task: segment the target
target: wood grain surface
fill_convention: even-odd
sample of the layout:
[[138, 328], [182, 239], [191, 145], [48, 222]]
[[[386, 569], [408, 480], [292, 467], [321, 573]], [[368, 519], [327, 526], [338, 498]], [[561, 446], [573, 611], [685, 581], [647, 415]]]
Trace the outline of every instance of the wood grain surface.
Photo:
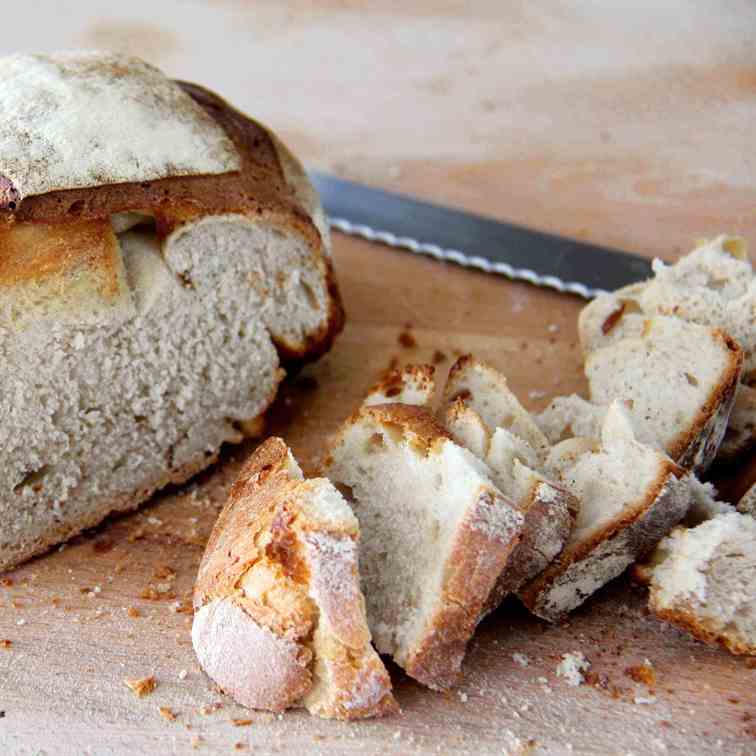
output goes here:
[[[90, 0], [75, 4], [27, 2], [4, 18], [3, 51], [78, 46], [114, 47], [147, 56], [174, 75], [211, 86], [280, 131], [307, 161], [348, 176], [543, 228], [672, 259], [697, 237], [725, 230], [745, 236], [756, 249], [756, 144], [756, 6], [748, 2], [666, 3], [621, 10], [611, 3], [323, 3], [133, 1], [116, 9]], [[464, 683], [447, 696], [427, 691], [391, 668], [403, 715], [354, 725], [322, 721], [297, 711], [278, 716], [246, 711], [215, 690], [196, 664], [190, 641], [190, 594], [202, 547], [239, 465], [255, 444], [227, 449], [220, 464], [188, 486], [162, 494], [138, 513], [115, 520], [0, 579], [0, 646], [0, 754], [252, 753], [649, 754], [756, 753], [756, 669], [749, 661], [700, 644], [646, 614], [644, 590], [620, 578], [557, 627], [534, 619], [512, 600], [482, 623], [466, 659]], [[472, 351], [503, 369], [527, 406], [540, 409], [550, 396], [584, 388], [576, 340], [577, 300], [337, 235], [334, 256], [350, 322], [331, 354], [288, 381], [271, 413], [270, 430], [286, 438], [306, 468], [314, 469], [325, 441], [388, 363], [427, 360], [442, 351], [441, 374], [458, 353]], [[563, 653], [582, 652], [592, 663], [589, 684], [573, 688], [554, 673]], [[123, 681], [151, 675], [158, 681], [154, 693], [138, 699]], [[628, 670], [648, 659], [654, 665], [655, 683], [636, 682]], [[407, 350], [397, 339], [409, 324], [418, 346]], [[732, 488], [743, 479], [724, 473]]]

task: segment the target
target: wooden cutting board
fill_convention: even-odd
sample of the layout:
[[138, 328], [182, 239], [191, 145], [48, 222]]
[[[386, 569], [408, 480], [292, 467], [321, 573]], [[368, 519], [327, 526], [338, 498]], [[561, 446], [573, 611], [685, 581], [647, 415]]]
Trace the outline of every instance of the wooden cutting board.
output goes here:
[[[670, 259], [687, 250], [693, 238], [726, 230], [743, 234], [756, 249], [756, 171], [753, 161], [756, 114], [756, 12], [750, 3], [660, 3], [657, 10], [541, 3], [416, 3], [296, 2], [131, 2], [115, 15], [93, 0], [82, 0], [63, 14], [54, 2], [15, 6], [5, 50], [82, 46], [114, 47], [145, 55], [174, 75], [215, 86], [235, 103], [278, 128], [305, 159], [338, 173], [543, 228]], [[756, 753], [756, 670], [748, 661], [700, 644], [646, 614], [645, 591], [622, 578], [600, 592], [560, 627], [537, 621], [512, 601], [483, 622], [469, 650], [462, 686], [446, 696], [425, 690], [391, 668], [402, 716], [355, 724], [324, 722], [297, 711], [275, 716], [245, 711], [214, 689], [195, 663], [190, 641], [189, 597], [203, 544], [250, 443], [226, 452], [221, 463], [190, 485], [163, 495], [136, 514], [119, 518], [0, 579], [0, 639], [12, 642], [0, 651], [0, 754], [251, 753], [655, 754]], [[271, 413], [270, 431], [284, 436], [306, 467], [314, 466], [326, 437], [354, 407], [366, 388], [388, 364], [434, 359], [442, 375], [457, 354], [471, 351], [507, 372], [512, 387], [530, 408], [541, 408], [551, 396], [584, 388], [576, 339], [577, 300], [343, 237], [335, 238], [335, 261], [350, 322], [330, 354], [287, 383]], [[592, 663], [589, 685], [571, 687], [554, 673], [563, 653], [582, 652]], [[139, 699], [123, 683], [149, 675], [158, 680], [153, 694]], [[648, 659], [656, 679], [638, 682], [632, 669]], [[398, 336], [409, 328], [417, 347], [401, 347]]]

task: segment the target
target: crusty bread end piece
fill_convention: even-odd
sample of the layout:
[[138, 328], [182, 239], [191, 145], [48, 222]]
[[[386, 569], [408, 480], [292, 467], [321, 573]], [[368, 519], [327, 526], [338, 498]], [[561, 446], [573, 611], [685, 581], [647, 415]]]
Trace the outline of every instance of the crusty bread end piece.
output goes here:
[[521, 589], [518, 594], [529, 609], [544, 619], [556, 621], [581, 604], [598, 589], [620, 574], [639, 557], [652, 548], [683, 516], [688, 508], [689, 488], [684, 471], [662, 453], [636, 441], [631, 424], [620, 403], [615, 402], [610, 407], [605, 418], [600, 441], [576, 438], [565, 440], [553, 448], [547, 461], [546, 471], [575, 495], [580, 503], [576, 525], [564, 550], [540, 575]]
[[658, 546], [656, 563], [652, 570], [649, 606], [656, 615], [690, 632], [705, 643], [722, 645], [734, 654], [756, 655], [756, 519], [738, 512], [718, 515], [692, 529], [677, 528]]
[[274, 437], [262, 444], [242, 470], [215, 525], [200, 566], [194, 593], [195, 613], [192, 635], [194, 647], [202, 668], [239, 703], [253, 708], [277, 711], [302, 704], [312, 713], [326, 718], [351, 719], [384, 715], [397, 711], [388, 674], [371, 644], [359, 582], [358, 559], [359, 528], [355, 517], [336, 489], [325, 479], [305, 480], [284, 442]]
[[350, 501], [359, 520], [362, 537], [361, 568], [369, 624], [379, 652], [390, 654], [413, 678], [434, 689], [446, 689], [457, 682], [466, 648], [493, 588], [521, 535], [523, 515], [496, 488], [485, 465], [455, 443], [426, 408], [401, 404], [382, 404], [362, 407], [344, 424], [332, 446], [324, 470]]
[[420, 406], [430, 406], [433, 402], [435, 391], [435, 383], [434, 379], [435, 367], [431, 365], [422, 364], [407, 366], [390, 370], [374, 385], [370, 388], [363, 402], [363, 406], [369, 406], [387, 403], [395, 403]]

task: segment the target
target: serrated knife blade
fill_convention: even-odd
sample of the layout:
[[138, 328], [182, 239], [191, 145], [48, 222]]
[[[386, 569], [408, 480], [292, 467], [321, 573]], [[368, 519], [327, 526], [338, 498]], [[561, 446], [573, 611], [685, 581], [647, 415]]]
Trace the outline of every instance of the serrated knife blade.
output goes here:
[[651, 274], [651, 261], [641, 256], [578, 241], [424, 201], [402, 194], [374, 188], [311, 170], [309, 175], [319, 193], [331, 227], [342, 232], [380, 243], [445, 260], [590, 299], [602, 293], [648, 278]]

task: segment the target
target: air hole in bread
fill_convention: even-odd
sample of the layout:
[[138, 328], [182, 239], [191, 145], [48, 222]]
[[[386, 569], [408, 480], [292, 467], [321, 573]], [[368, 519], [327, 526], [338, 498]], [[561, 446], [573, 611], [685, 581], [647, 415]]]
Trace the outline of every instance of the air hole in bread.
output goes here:
[[354, 503], [355, 499], [354, 495], [353, 488], [345, 483], [335, 482], [334, 485], [339, 492], [345, 500], [351, 504]]
[[33, 490], [37, 491], [41, 490], [44, 477], [50, 472], [50, 465], [43, 465], [39, 468], [28, 472], [24, 476], [20, 482], [13, 487], [14, 493], [19, 493], [25, 488], [30, 488]]
[[80, 199], [75, 201], [69, 206], [67, 211], [69, 215], [77, 216], [81, 214], [84, 209], [85, 205], [84, 200]]
[[308, 303], [311, 309], [316, 310], [320, 310], [320, 304], [313, 288], [305, 281], [300, 281], [300, 287], [304, 293]]
[[385, 449], [386, 445], [384, 436], [381, 433], [377, 432], [371, 435], [368, 439], [366, 446], [366, 452], [371, 453], [377, 450]]
[[698, 380], [695, 376], [688, 372], [686, 372], [685, 377], [688, 383], [692, 386], [696, 386], [700, 385]]

